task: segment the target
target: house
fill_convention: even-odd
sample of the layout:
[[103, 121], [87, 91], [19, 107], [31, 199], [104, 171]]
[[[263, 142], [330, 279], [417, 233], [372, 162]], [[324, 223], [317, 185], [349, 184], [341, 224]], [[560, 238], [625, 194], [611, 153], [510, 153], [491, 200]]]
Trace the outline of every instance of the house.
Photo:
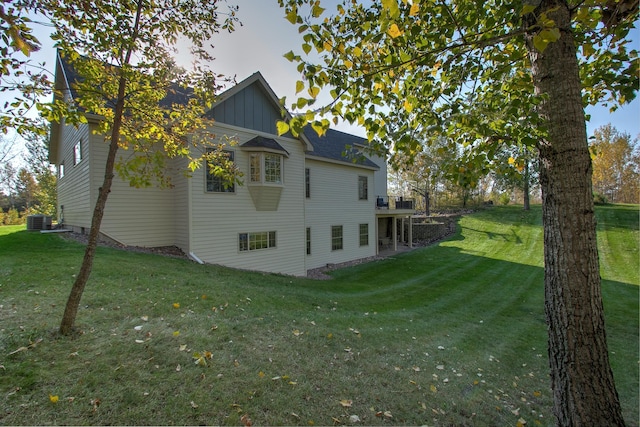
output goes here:
[[[368, 140], [331, 129], [322, 138], [309, 128], [298, 138], [277, 135], [276, 123], [281, 117], [281, 107], [277, 97], [260, 73], [256, 73], [222, 94], [207, 115], [215, 120], [212, 131], [218, 136], [233, 138], [237, 143], [227, 147], [230, 156], [244, 173], [244, 184], [226, 187], [204, 167], [196, 170], [189, 179], [177, 173], [172, 177], [173, 187], [169, 189], [132, 187], [116, 175], [106, 207], [101, 228], [102, 235], [119, 243], [144, 247], [177, 246], [196, 261], [238, 268], [302, 276], [310, 269], [372, 256], [378, 253], [381, 244], [397, 245], [396, 217], [409, 217], [414, 211], [389, 209], [379, 200], [386, 200], [386, 164], [384, 159], [363, 153]], [[98, 117], [89, 116], [88, 123], [77, 128], [62, 124], [53, 124], [50, 137], [50, 162], [58, 168], [58, 219], [68, 228], [84, 233], [90, 228], [92, 212], [103, 177], [107, 148], [103, 136], [94, 133]], [[55, 83], [73, 97], [73, 70], [58, 56]]]

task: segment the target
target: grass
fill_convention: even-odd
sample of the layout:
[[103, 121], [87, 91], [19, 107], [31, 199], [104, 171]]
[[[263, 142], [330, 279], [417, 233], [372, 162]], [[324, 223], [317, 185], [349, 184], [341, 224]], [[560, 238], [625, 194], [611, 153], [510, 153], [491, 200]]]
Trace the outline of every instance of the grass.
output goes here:
[[[29, 233], [18, 227], [0, 227], [0, 424], [138, 424], [205, 424], [244, 425], [250, 418], [254, 424], [295, 425], [369, 424], [486, 425], [516, 425], [521, 418], [529, 425], [553, 425], [546, 350], [540, 207], [526, 213], [517, 207], [496, 207], [462, 218], [452, 239], [388, 259], [333, 272], [334, 280], [322, 281], [204, 266], [178, 259], [101, 248], [77, 318], [82, 333], [73, 338], [59, 338], [55, 333], [74, 276], [82, 259], [82, 246], [50, 234]], [[638, 315], [638, 206], [598, 207], [598, 232], [609, 343], [614, 374], [628, 425], [638, 424]]]

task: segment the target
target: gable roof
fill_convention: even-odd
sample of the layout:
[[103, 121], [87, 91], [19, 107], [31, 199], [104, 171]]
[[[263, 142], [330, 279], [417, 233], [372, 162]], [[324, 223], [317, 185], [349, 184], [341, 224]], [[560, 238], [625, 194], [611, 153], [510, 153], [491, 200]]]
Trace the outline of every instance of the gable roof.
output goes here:
[[[272, 133], [276, 132], [276, 121], [280, 119], [285, 120], [293, 118], [288, 110], [281, 104], [279, 99], [260, 72], [255, 72], [250, 76], [234, 86], [218, 95], [215, 102], [210, 111], [206, 113], [207, 117], [214, 118], [220, 122]], [[305, 151], [313, 151], [313, 146], [305, 135], [300, 135], [299, 139], [305, 146]], [[258, 117], [249, 117], [246, 113], [249, 109]], [[260, 123], [262, 119], [267, 120], [269, 124]], [[267, 111], [260, 111], [263, 105]], [[244, 99], [244, 94], [249, 99]], [[262, 117], [263, 113], [267, 116]]]
[[[336, 130], [330, 129], [321, 137], [308, 125], [298, 139], [304, 144], [307, 157], [319, 159], [378, 170], [379, 166], [365, 156], [356, 148], [368, 145], [368, 141], [363, 138]], [[206, 113], [207, 117], [214, 117], [216, 109], [223, 107], [225, 103], [244, 91], [251, 90], [257, 91], [263, 95], [263, 99], [278, 116], [284, 119], [291, 119], [292, 115], [280, 103], [279, 99], [260, 72], [255, 72], [249, 77], [220, 94], [210, 111]], [[57, 61], [56, 72], [56, 88], [69, 91], [70, 96], [75, 99], [78, 95], [74, 83], [82, 80], [82, 76], [79, 75], [71, 64], [62, 57], [58, 51], [56, 56]], [[169, 91], [164, 99], [160, 102], [163, 107], [187, 102], [192, 92], [188, 89], [181, 88], [176, 86]], [[53, 123], [51, 129], [49, 159], [51, 163], [57, 163], [57, 148], [60, 142], [59, 137], [60, 124]], [[275, 140], [252, 140], [247, 143], [246, 148], [253, 145], [263, 148], [284, 151]], [[277, 146], [272, 147], [274, 142]]]

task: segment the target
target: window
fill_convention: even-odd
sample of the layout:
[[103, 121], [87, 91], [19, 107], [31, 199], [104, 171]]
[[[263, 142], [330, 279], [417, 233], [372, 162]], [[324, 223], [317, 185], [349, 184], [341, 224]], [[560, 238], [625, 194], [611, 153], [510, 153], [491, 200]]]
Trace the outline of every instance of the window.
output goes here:
[[239, 251], [248, 251], [272, 248], [276, 247], [276, 231], [270, 231], [268, 232], [242, 233], [239, 234]]
[[274, 154], [264, 154], [265, 164], [265, 182], [276, 183], [281, 183], [281, 160], [282, 156]]
[[367, 200], [368, 198], [368, 178], [365, 176], [358, 176], [358, 194], [359, 200]]
[[64, 163], [61, 163], [58, 168], [58, 177], [60, 178], [64, 177], [65, 174]]
[[250, 156], [250, 180], [254, 183], [271, 183], [282, 184], [282, 155], [267, 153], [252, 153]]
[[332, 226], [331, 229], [331, 237], [332, 251], [336, 250], [340, 250], [343, 249], [343, 227], [341, 226]]
[[77, 142], [74, 147], [74, 166], [78, 164], [82, 159], [82, 155], [81, 140]]
[[310, 198], [310, 170], [309, 168], [305, 168], [305, 194], [306, 198]]
[[360, 224], [359, 227], [359, 242], [360, 246], [368, 246], [369, 244], [369, 233], [368, 224]]
[[306, 228], [306, 253], [307, 255], [311, 255], [311, 228]]
[[[216, 166], [212, 168], [208, 162], [206, 162], [206, 192], [214, 192], [231, 193], [235, 192], [235, 185], [232, 183], [230, 186], [222, 177], [216, 176], [215, 172]], [[232, 151], [224, 150], [223, 153], [227, 155], [230, 161], [233, 162], [234, 160], [234, 152]]]

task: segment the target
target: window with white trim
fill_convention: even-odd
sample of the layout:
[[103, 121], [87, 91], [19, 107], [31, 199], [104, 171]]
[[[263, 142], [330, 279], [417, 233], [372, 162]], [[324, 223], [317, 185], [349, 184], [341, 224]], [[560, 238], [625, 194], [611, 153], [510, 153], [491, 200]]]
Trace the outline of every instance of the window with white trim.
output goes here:
[[74, 166], [78, 164], [82, 159], [82, 147], [81, 140], [75, 144], [74, 149]]
[[[216, 165], [211, 166], [209, 162], [205, 162], [206, 164], [206, 191], [209, 192], [232, 193], [235, 192], [235, 184], [230, 184], [226, 183], [224, 179], [220, 176], [216, 176], [215, 169]], [[223, 153], [227, 155], [230, 161], [233, 162], [234, 160], [234, 151], [227, 150], [223, 150]]]
[[250, 153], [250, 179], [252, 183], [261, 183], [282, 184], [282, 155], [270, 153]]
[[369, 231], [368, 224], [364, 223], [366, 224], [359, 224], [359, 245], [362, 246], [368, 246], [369, 244]]
[[337, 226], [332, 226], [331, 229], [331, 247], [332, 251], [339, 250], [343, 249], [343, 227], [344, 226], [341, 225]]
[[359, 200], [367, 200], [368, 198], [368, 178], [365, 176], [358, 176], [358, 196]]
[[239, 234], [239, 251], [249, 251], [272, 248], [276, 247], [276, 231], [270, 231], [268, 232], [264, 232], [242, 233]]

